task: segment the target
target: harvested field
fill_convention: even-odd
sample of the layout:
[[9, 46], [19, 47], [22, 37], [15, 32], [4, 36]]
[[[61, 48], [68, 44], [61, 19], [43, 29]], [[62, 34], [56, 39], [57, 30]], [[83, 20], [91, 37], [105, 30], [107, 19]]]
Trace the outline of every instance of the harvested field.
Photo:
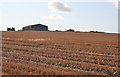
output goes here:
[[118, 75], [118, 65], [118, 34], [103, 33], [99, 33], [79, 32], [58, 32], [30, 31], [19, 31], [14, 32], [10, 31], [12, 32], [2, 32], [2, 50], [3, 50], [2, 54], [3, 58], [2, 57], [3, 63], [2, 74], [5, 75], [110, 75], [114, 76]]

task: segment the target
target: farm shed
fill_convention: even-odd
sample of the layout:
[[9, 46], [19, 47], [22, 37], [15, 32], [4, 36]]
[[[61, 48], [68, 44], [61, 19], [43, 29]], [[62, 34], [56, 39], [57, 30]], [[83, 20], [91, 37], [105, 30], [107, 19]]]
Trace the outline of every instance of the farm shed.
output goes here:
[[48, 26], [47, 26], [40, 24], [36, 24], [34, 25], [30, 25], [22, 28], [24, 32], [25, 31], [31, 30], [34, 31], [48, 31]]

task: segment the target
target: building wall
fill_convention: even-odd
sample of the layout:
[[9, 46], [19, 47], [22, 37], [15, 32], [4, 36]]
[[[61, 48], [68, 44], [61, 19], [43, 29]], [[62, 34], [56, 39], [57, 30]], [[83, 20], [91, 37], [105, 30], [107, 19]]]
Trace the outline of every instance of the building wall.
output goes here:
[[32, 28], [33, 30], [40, 31], [48, 31], [48, 27], [42, 26], [34, 26], [36, 27]]

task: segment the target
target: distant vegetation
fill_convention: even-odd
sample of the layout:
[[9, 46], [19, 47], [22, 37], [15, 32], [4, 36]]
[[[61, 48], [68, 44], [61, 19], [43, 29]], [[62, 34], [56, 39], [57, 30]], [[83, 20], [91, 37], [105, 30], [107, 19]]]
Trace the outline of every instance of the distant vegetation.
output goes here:
[[68, 29], [70, 30], [65, 30], [67, 31], [76, 32], [72, 29]]
[[99, 33], [103, 33], [105, 32], [97, 31], [90, 31], [89, 32]]

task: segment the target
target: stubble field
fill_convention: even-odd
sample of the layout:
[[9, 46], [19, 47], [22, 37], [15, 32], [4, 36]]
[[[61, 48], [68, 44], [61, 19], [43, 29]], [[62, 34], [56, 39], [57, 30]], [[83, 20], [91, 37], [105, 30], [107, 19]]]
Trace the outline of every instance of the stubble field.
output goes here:
[[118, 75], [118, 71], [120, 68], [118, 68], [118, 34], [103, 33], [99, 33], [79, 32], [58, 32], [30, 31], [24, 31], [14, 32], [10, 31], [12, 32], [2, 32], [2, 57], [3, 55], [2, 62], [3, 63], [2, 70], [2, 74], [5, 75], [110, 75], [114, 76]]

